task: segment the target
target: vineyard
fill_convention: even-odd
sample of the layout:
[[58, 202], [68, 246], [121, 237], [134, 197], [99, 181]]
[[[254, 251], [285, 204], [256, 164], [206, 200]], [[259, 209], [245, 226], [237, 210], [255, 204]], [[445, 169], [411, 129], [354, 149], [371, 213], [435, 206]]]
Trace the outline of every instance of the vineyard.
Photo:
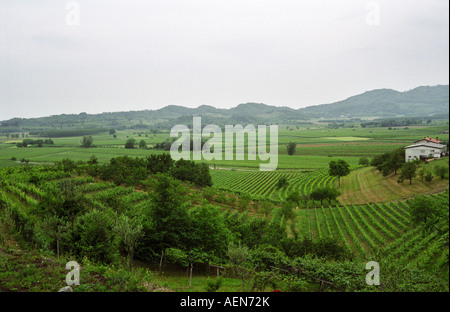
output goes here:
[[[278, 248], [285, 248], [280, 242], [288, 239], [308, 245], [320, 246], [330, 239], [335, 245], [329, 250], [344, 249], [347, 256], [355, 266], [369, 261], [396, 263], [398, 267], [412, 266], [417, 270], [426, 270], [429, 277], [436, 276], [442, 281], [440, 273], [435, 273], [437, 268], [448, 262], [448, 249], [443, 248], [441, 235], [436, 231], [424, 232], [422, 228], [412, 222], [412, 199], [404, 201], [375, 202], [360, 204], [347, 204], [332, 201], [332, 205], [318, 205], [317, 201], [308, 202], [307, 208], [283, 205], [287, 195], [294, 191], [303, 194], [309, 194], [316, 188], [334, 183], [335, 178], [329, 175], [327, 168], [308, 172], [285, 171], [267, 172], [252, 171], [210, 170], [214, 187], [200, 188], [187, 183], [174, 193], [175, 197], [188, 196], [187, 214], [194, 216], [191, 222], [200, 222], [203, 213], [207, 212], [210, 206], [215, 205], [214, 213], [205, 218], [205, 223], [215, 217], [223, 221], [222, 226], [235, 233], [243, 243], [258, 248], [259, 244], [272, 244]], [[24, 241], [32, 245], [51, 249], [52, 236], [44, 232], [52, 226], [52, 218], [41, 219], [51, 190], [60, 190], [66, 184], [74, 186], [88, 209], [82, 212], [75, 223], [75, 231], [84, 230], [83, 223], [95, 217], [101, 222], [107, 218], [113, 224], [119, 215], [126, 215], [131, 217], [141, 215], [154, 204], [157, 179], [151, 175], [141, 183], [129, 187], [88, 175], [81, 167], [66, 171], [56, 167], [31, 167], [9, 168], [0, 171], [0, 243], [7, 240], [5, 233], [13, 227]], [[450, 195], [447, 191], [427, 196], [436, 206], [448, 209]], [[257, 199], [268, 198], [269, 207], [261, 206], [265, 213], [255, 213]], [[254, 202], [241, 206], [240, 200], [249, 193]], [[287, 178], [288, 185], [282, 188], [276, 187], [281, 177]], [[66, 212], [61, 212], [67, 216], [66, 230], [70, 232], [72, 219]], [[439, 228], [448, 228], [448, 220], [444, 217]], [[212, 226], [209, 236], [217, 232], [216, 224]], [[448, 289], [448, 282], [443, 281], [443, 289]], [[285, 207], [290, 207], [292, 214], [286, 213]], [[87, 250], [95, 250], [88, 243]], [[63, 251], [69, 248], [64, 244]]]
[[[211, 174], [214, 187], [223, 190], [238, 193], [248, 193], [253, 199], [264, 198], [278, 202], [284, 201], [289, 193], [294, 192], [298, 192], [301, 194], [309, 194], [317, 187], [331, 185], [337, 177], [333, 177], [328, 174], [328, 169], [319, 169], [308, 172], [284, 171], [265, 172], [263, 171], [248, 171], [226, 170], [211, 170]], [[278, 189], [277, 184], [281, 177], [287, 178], [288, 186]]]
[[[399, 201], [379, 204], [352, 205], [348, 206], [344, 204], [337, 207], [322, 207], [298, 210], [295, 222], [296, 228], [301, 236], [314, 240], [326, 237], [333, 237], [342, 242], [342, 244], [356, 256], [362, 259], [371, 260], [382, 257], [392, 257], [404, 263], [413, 263], [421, 267], [445, 260], [445, 255], [439, 247], [439, 242], [432, 239], [436, 237], [436, 232], [424, 235], [421, 231], [410, 224], [409, 206], [408, 202]], [[435, 202], [445, 207], [449, 205], [449, 191], [434, 195], [430, 195]]]
[[[297, 233], [300, 237], [315, 240], [327, 237], [335, 238], [357, 257], [363, 259], [371, 259], [378, 256], [385, 255], [397, 256], [406, 261], [420, 263], [443, 256], [433, 239], [435, 232], [425, 236], [416, 228], [411, 228], [408, 201], [399, 201], [386, 203], [376, 203], [360, 205], [349, 205], [341, 204], [335, 207], [324, 206], [306, 209], [296, 209], [296, 216], [293, 220]], [[257, 172], [217, 170], [213, 172], [213, 177], [216, 183], [227, 186], [229, 191], [246, 192], [256, 197], [265, 196], [277, 200], [282, 200], [290, 190], [298, 190], [302, 192], [308, 192], [317, 186], [330, 183], [334, 180], [324, 170], [307, 173], [283, 172]], [[96, 181], [91, 177], [76, 177], [70, 179], [80, 187], [86, 198], [96, 207], [101, 207], [106, 204], [113, 206], [119, 202], [138, 211], [149, 204], [149, 195], [145, 192], [137, 191], [132, 187], [116, 186], [113, 182]], [[18, 225], [26, 235], [26, 219], [32, 217], [28, 214], [37, 207], [43, 195], [43, 191], [32, 182], [34, 175], [30, 178], [17, 173], [12, 179], [3, 180], [0, 192], [0, 201], [6, 202], [16, 215]], [[72, 174], [61, 171], [39, 172], [39, 179], [44, 180], [47, 185], [69, 178]], [[439, 205], [448, 206], [449, 202], [449, 191], [440, 194], [430, 195]], [[289, 186], [281, 190], [276, 190], [276, 182], [283, 176], [288, 178]]]

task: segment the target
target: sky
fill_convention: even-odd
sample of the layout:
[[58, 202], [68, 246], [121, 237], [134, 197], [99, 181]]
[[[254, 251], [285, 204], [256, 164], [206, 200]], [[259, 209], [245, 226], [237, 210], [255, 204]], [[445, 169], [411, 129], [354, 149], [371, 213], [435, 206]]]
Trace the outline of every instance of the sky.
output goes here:
[[335, 102], [371, 90], [384, 88], [405, 91], [424, 85], [449, 85], [449, 0], [214, 0], [80, 0], [76, 1], [54, 0], [0, 0], [0, 121], [15, 117], [28, 118], [62, 114], [94, 113], [124, 111], [153, 110], [170, 105], [197, 107], [201, 105], [229, 108], [249, 102], [296, 108]]

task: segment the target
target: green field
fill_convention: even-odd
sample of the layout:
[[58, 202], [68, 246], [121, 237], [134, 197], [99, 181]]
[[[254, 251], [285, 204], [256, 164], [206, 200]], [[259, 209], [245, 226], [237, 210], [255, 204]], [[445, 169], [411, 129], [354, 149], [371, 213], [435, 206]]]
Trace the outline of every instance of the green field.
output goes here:
[[[439, 136], [441, 140], [448, 141], [448, 134], [442, 134], [443, 130], [448, 130], [448, 125], [428, 127], [419, 127], [395, 130], [389, 130], [382, 128], [330, 129], [323, 127], [313, 129], [301, 128], [287, 131], [281, 127], [278, 137], [278, 169], [283, 170], [290, 169], [315, 169], [326, 168], [330, 160], [335, 158], [344, 159], [353, 166], [358, 164], [359, 157], [369, 157], [396, 149], [410, 144], [414, 141], [426, 136], [435, 137]], [[103, 163], [116, 156], [128, 155], [134, 157], [144, 157], [152, 153], [162, 153], [164, 150], [148, 149], [124, 149], [124, 144], [128, 138], [134, 138], [138, 142], [143, 140], [151, 147], [169, 138], [169, 132], [154, 134], [125, 130], [116, 132], [116, 138], [109, 134], [103, 134], [93, 135], [93, 148], [80, 148], [82, 137], [53, 138], [54, 146], [16, 148], [14, 143], [4, 143], [8, 142], [20, 142], [22, 138], [16, 139], [0, 138], [0, 166], [4, 167], [15, 164], [10, 159], [14, 157], [19, 161], [27, 158], [30, 162], [51, 163], [67, 158], [75, 160], [87, 161], [93, 154]], [[214, 160], [207, 162], [212, 166], [231, 168], [240, 168], [259, 169], [259, 164], [269, 161], [260, 161], [258, 157], [254, 160], [248, 160], [248, 155], [244, 155], [244, 160], [236, 160], [236, 153], [233, 161], [225, 160], [224, 154], [221, 160]], [[287, 155], [286, 146], [290, 141], [298, 145], [294, 156]], [[38, 137], [28, 136], [32, 139], [38, 139]]]
[[[448, 178], [435, 177], [431, 182], [422, 181], [418, 176], [414, 178], [411, 185], [407, 182], [401, 185], [397, 182], [398, 175], [392, 174], [387, 177], [383, 177], [381, 173], [372, 167], [365, 167], [353, 171], [347, 176], [342, 178], [341, 185], [341, 189], [342, 195], [338, 198], [342, 203], [351, 204], [358, 204], [370, 202], [381, 202], [399, 200], [404, 200], [413, 197], [418, 194], [429, 194], [444, 191], [449, 187]], [[433, 172], [433, 168], [438, 165], [448, 166], [447, 159], [432, 162], [426, 165], [420, 165], [428, 172]]]
[[[298, 192], [302, 194], [307, 194], [317, 187], [334, 183], [336, 177], [329, 176], [326, 169], [317, 169], [312, 171], [306, 172], [291, 171], [287, 170], [283, 171], [268, 172], [252, 171], [226, 170], [212, 170], [211, 173], [214, 187], [231, 192], [246, 193], [250, 195], [255, 199], [267, 199], [280, 202], [284, 201], [290, 192]], [[287, 179], [288, 185], [282, 189], [277, 188], [278, 180], [282, 177]]]
[[[117, 269], [126, 266], [123, 247], [115, 245], [119, 250], [103, 252], [119, 253], [116, 260], [92, 264], [85, 256], [97, 257], [98, 253], [89, 243], [103, 250], [108, 247], [104, 237], [113, 233], [110, 225], [104, 227], [102, 222], [113, 224], [118, 217], [124, 215], [147, 225], [142, 217], [154, 203], [157, 181], [146, 166], [136, 173], [144, 171], [146, 178], [131, 185], [116, 185], [113, 181], [103, 180], [87, 162], [94, 154], [99, 161], [98, 168], [107, 167], [113, 157], [126, 156], [145, 160], [148, 155], [168, 153], [160, 149], [127, 149], [123, 147], [128, 138], [143, 139], [151, 147], [168, 139], [168, 133], [142, 134], [129, 130], [116, 132], [116, 138], [106, 133], [93, 135], [94, 146], [86, 149], [80, 146], [81, 137], [53, 138], [54, 145], [16, 147], [18, 140], [2, 137], [0, 147], [0, 262], [5, 269], [0, 269], [0, 290], [15, 290], [52, 291], [50, 280], [61, 277], [61, 261], [55, 258], [55, 237], [45, 232], [51, 230], [51, 216], [44, 217], [44, 209], [51, 209], [46, 194], [69, 182], [76, 189], [85, 206], [76, 218], [64, 215], [64, 230], [73, 234], [60, 238], [72, 243], [62, 243], [63, 254], [70, 244], [89, 242], [76, 257], [87, 267], [88, 280], [77, 291], [205, 291], [210, 274], [196, 272], [190, 286], [187, 269], [191, 265], [201, 267], [218, 264], [226, 268], [223, 274], [224, 282], [218, 291], [241, 291], [241, 280], [233, 273], [238, 267], [227, 260], [225, 243], [237, 242], [249, 247], [247, 262], [247, 274], [257, 264], [259, 268], [245, 279], [254, 282], [245, 289], [281, 289], [285, 291], [316, 291], [322, 287], [317, 284], [317, 278], [334, 282], [330, 290], [341, 291], [373, 291], [360, 284], [358, 276], [365, 273], [363, 266], [366, 261], [379, 261], [392, 277], [384, 277], [381, 290], [397, 291], [397, 282], [402, 282], [398, 290], [448, 291], [448, 262], [438, 232], [425, 232], [410, 220], [412, 200], [416, 195], [426, 194], [434, 206], [448, 211], [448, 172], [443, 179], [433, 174], [432, 182], [425, 182], [416, 177], [412, 183], [398, 184], [396, 174], [384, 177], [373, 167], [359, 165], [359, 160], [392, 151], [427, 136], [448, 140], [448, 135], [439, 134], [448, 129], [448, 125], [392, 130], [381, 128], [331, 129], [322, 127], [279, 130], [278, 167], [276, 171], [259, 171], [260, 160], [199, 160], [208, 164], [213, 187], [201, 187], [185, 181], [173, 198], [186, 198], [185, 206], [187, 216], [193, 215], [189, 222], [178, 228], [175, 221], [174, 231], [184, 232], [184, 226], [193, 226], [189, 232], [181, 234], [180, 239], [190, 239], [201, 247], [192, 251], [175, 242], [167, 250], [175, 249], [166, 261], [173, 267], [164, 274], [157, 271], [160, 250], [147, 251], [145, 260], [136, 261], [136, 270]], [[338, 188], [341, 193], [337, 200], [320, 202], [309, 199], [293, 206], [286, 205], [288, 194], [295, 193], [307, 196], [323, 185]], [[336, 176], [330, 176], [328, 168], [331, 160], [344, 160], [350, 165], [351, 173], [342, 178], [339, 189]], [[43, 274], [33, 266], [24, 268], [19, 260], [20, 249], [31, 250], [43, 250], [22, 254], [23, 260], [28, 259], [34, 264], [44, 258], [50, 259]], [[300, 262], [310, 278], [306, 279], [282, 274], [272, 268], [297, 268]], [[52, 165], [67, 158], [81, 163], [70, 169]], [[429, 172], [441, 164], [448, 169], [448, 160], [444, 159], [423, 166]], [[209, 222], [216, 222], [213, 231], [202, 233], [202, 240], [191, 232], [208, 230]], [[286, 146], [290, 141], [296, 144], [295, 155], [287, 155]], [[407, 272], [423, 274], [409, 286]], [[158, 243], [159, 236], [155, 234], [146, 249]], [[287, 186], [278, 189], [279, 178], [286, 178]], [[270, 278], [272, 284], [259, 288], [258, 283]], [[223, 253], [219, 256], [203, 256], [217, 249]], [[298, 249], [318, 248], [298, 256]], [[319, 256], [321, 246], [328, 246], [325, 257]], [[208, 242], [220, 229], [224, 236]], [[15, 273], [23, 270], [30, 273], [29, 278]], [[334, 260], [333, 252], [346, 254]], [[303, 286], [296, 288], [291, 283], [294, 279]], [[207, 216], [195, 215], [198, 210], [211, 215]], [[45, 280], [44, 284], [38, 286], [37, 279]], [[446, 228], [441, 220], [438, 228]], [[86, 224], [96, 227], [92, 232]], [[73, 203], [66, 208], [73, 209]], [[136, 174], [131, 171], [124, 175]], [[195, 227], [196, 222], [204, 222]]]

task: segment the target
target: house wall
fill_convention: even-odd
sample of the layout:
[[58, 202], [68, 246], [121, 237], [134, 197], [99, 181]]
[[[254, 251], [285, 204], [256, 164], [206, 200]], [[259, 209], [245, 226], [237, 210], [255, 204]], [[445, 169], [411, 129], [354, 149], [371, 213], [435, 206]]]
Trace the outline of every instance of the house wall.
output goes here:
[[432, 154], [434, 158], [441, 158], [441, 153], [443, 152], [442, 150], [437, 148], [421, 147], [417, 147], [413, 148], [405, 149], [405, 162], [412, 161], [410, 160], [420, 159], [420, 156], [423, 156], [428, 157], [428, 155]]

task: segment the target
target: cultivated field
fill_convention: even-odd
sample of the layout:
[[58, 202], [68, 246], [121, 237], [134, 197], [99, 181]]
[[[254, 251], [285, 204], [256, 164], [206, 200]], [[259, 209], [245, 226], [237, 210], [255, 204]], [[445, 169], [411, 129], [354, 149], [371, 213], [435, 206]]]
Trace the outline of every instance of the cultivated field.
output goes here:
[[[361, 158], [369, 158], [398, 149], [426, 136], [448, 139], [442, 132], [448, 129], [448, 125], [392, 130], [381, 128], [331, 129], [322, 126], [308, 129], [288, 127], [280, 129], [278, 167], [276, 171], [258, 171], [260, 162], [247, 159], [228, 161], [223, 159], [206, 162], [212, 182], [211, 187], [201, 187], [185, 180], [175, 195], [170, 188], [158, 188], [158, 179], [147, 165], [123, 173], [125, 177], [135, 175], [141, 179], [122, 185], [101, 178], [101, 169], [109, 167], [111, 159], [126, 156], [124, 165], [141, 159], [144, 165], [148, 155], [168, 154], [166, 150], [151, 148], [169, 138], [168, 133], [149, 134], [130, 131], [116, 131], [116, 138], [108, 134], [93, 135], [93, 148], [80, 147], [81, 137], [53, 138], [54, 145], [16, 147], [22, 139], [0, 138], [0, 225], [0, 263], [11, 269], [0, 272], [0, 290], [22, 289], [49, 290], [50, 284], [39, 286], [34, 278], [26, 278], [28, 284], [17, 285], [18, 277], [9, 273], [20, 269], [15, 246], [38, 246], [53, 258], [58, 248], [81, 252], [83, 257], [106, 257], [90, 247], [92, 243], [109, 256], [120, 252], [122, 261], [128, 259], [121, 243], [104, 243], [113, 236], [113, 225], [119, 217], [133, 219], [134, 225], [146, 226], [145, 260], [140, 259], [136, 265], [142, 269], [148, 267], [155, 271], [164, 255], [168, 264], [179, 266], [166, 277], [160, 274], [151, 277], [140, 269], [126, 276], [127, 282], [122, 285], [114, 283], [124, 272], [87, 262], [93, 280], [79, 289], [84, 290], [158, 290], [166, 289], [203, 291], [210, 280], [199, 272], [192, 285], [185, 268], [218, 264], [228, 267], [222, 291], [240, 291], [240, 279], [232, 274], [238, 267], [227, 262], [227, 244], [233, 242], [248, 246], [247, 275], [256, 262], [262, 268], [252, 274], [253, 287], [269, 275], [273, 284], [286, 291], [292, 291], [291, 279], [271, 271], [271, 267], [293, 268], [300, 261], [306, 261], [301, 268], [308, 271], [309, 280], [302, 280], [304, 290], [317, 290], [317, 278], [331, 282], [334, 290], [356, 289], [365, 290], [358, 279], [349, 283], [345, 265], [359, 271], [365, 262], [374, 260], [387, 265], [396, 263], [396, 268], [407, 267], [411, 270], [425, 270], [425, 276], [414, 285], [418, 290], [448, 290], [448, 280], [444, 279], [448, 253], [442, 252], [442, 238], [439, 231], [424, 232], [411, 218], [413, 199], [418, 195], [426, 195], [437, 210], [448, 211], [448, 158], [421, 165], [427, 172], [433, 173], [433, 180], [428, 182], [417, 176], [411, 181], [397, 182], [399, 173], [385, 177], [373, 167], [359, 164]], [[163, 251], [149, 248], [160, 245], [160, 232], [151, 234], [153, 223], [146, 218], [159, 197], [161, 201], [170, 200], [167, 207], [183, 207], [187, 220], [168, 223], [179, 237], [172, 238]], [[340, 179], [340, 188], [336, 177], [329, 174], [329, 162], [343, 159], [350, 166], [350, 173]], [[312, 192], [323, 187], [337, 188], [341, 195], [337, 199], [320, 201], [309, 198]], [[125, 149], [124, 144], [132, 136], [138, 142], [143, 139], [149, 148]], [[68, 190], [85, 204], [79, 212], [68, 213], [77, 207], [67, 195]], [[190, 240], [198, 245], [194, 250], [182, 249], [181, 240]], [[445, 166], [447, 172], [443, 179], [433, 172], [436, 166]], [[405, 273], [391, 267], [391, 275], [406, 281]], [[313, 260], [303, 256], [314, 257], [322, 252], [335, 259]], [[290, 141], [296, 144], [295, 155], [288, 155], [286, 147]], [[290, 194], [298, 194], [302, 199], [293, 205], [287, 200]], [[60, 198], [48, 199], [48, 192], [63, 192]], [[60, 275], [55, 261], [49, 276]], [[146, 281], [144, 286], [131, 283], [134, 277]], [[392, 291], [396, 286], [386, 282], [383, 289]], [[62, 207], [57, 218], [48, 212]], [[186, 202], [174, 204], [178, 197], [187, 198]], [[68, 168], [60, 162], [69, 158], [71, 164]], [[99, 164], [87, 164], [93, 155]], [[277, 184], [283, 177], [286, 184], [281, 187]], [[164, 193], [161, 197], [153, 196], [156, 191]], [[184, 233], [186, 226], [192, 226], [188, 233]], [[440, 220], [439, 229], [446, 228]], [[297, 250], [305, 250], [300, 257]], [[200, 233], [192, 234], [195, 228]]]

